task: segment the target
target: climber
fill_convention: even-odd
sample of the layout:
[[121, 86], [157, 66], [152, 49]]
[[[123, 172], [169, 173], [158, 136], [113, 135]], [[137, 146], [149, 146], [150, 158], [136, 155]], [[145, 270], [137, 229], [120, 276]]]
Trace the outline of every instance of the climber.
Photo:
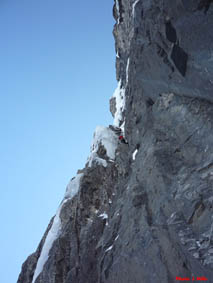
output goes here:
[[120, 135], [119, 138], [120, 141], [125, 144], [127, 144], [129, 143], [125, 140], [124, 136]]

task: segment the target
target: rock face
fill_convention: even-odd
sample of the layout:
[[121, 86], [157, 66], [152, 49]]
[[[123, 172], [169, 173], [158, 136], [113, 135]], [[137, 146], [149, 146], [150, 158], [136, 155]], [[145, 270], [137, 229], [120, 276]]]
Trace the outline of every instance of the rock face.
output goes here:
[[[116, 67], [120, 98], [114, 97], [111, 101], [111, 111], [116, 120], [115, 126], [101, 130], [93, 146], [91, 155], [85, 167], [69, 185], [63, 201], [54, 219], [52, 219], [36, 252], [27, 259], [22, 268], [18, 283], [144, 283], [152, 282], [159, 283], [171, 283], [184, 278], [197, 281], [197, 277], [207, 278], [208, 282], [213, 282], [213, 113], [213, 4], [211, 0], [116, 0], [113, 11], [116, 22], [114, 29], [116, 52]], [[129, 145], [119, 143], [116, 146], [118, 127], [122, 128]], [[124, 99], [121, 108], [118, 99]], [[51, 237], [52, 243], [47, 246]]]

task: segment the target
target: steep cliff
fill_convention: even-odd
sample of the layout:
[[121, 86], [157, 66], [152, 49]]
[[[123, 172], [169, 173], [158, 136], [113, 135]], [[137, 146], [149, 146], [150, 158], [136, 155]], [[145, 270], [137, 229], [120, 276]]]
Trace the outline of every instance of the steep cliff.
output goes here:
[[[211, 0], [116, 0], [113, 11], [116, 22], [114, 29], [116, 52], [116, 71], [118, 86], [110, 102], [110, 109], [114, 117], [114, 126], [106, 127], [97, 127], [87, 164], [68, 185], [64, 199], [59, 207], [56, 216], [52, 219], [36, 252], [30, 256], [23, 265], [18, 283], [120, 283], [141, 282], [170, 283], [185, 278], [197, 281], [197, 277], [204, 277], [213, 283], [213, 146], [213, 95], [213, 5]], [[129, 144], [119, 143], [120, 128]]]

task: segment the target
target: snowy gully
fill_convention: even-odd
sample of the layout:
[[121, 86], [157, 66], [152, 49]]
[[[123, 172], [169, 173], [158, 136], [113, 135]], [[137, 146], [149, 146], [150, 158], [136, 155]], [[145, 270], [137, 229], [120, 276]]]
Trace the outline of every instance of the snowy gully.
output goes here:
[[203, 276], [204, 277], [192, 277], [192, 279], [191, 279], [188, 277], [183, 278], [181, 277], [176, 276], [176, 280], [181, 281], [208, 281], [208, 279], [207, 278]]

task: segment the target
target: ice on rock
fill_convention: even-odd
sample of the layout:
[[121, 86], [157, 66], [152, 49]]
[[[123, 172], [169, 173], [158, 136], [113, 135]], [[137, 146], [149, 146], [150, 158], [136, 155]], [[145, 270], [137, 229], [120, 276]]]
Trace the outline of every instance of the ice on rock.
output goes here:
[[118, 15], [118, 25], [120, 22], [120, 11], [119, 2], [120, 1], [116, 0], [116, 8]]
[[129, 67], [130, 61], [129, 57], [127, 61], [126, 74], [126, 86], [128, 84], [129, 78]]
[[136, 6], [140, 1], [141, 0], [136, 0], [133, 4], [132, 9], [132, 13], [134, 19], [135, 17], [135, 10]]
[[66, 191], [64, 198], [73, 198], [77, 193], [79, 189], [79, 186], [81, 178], [83, 175], [83, 173], [79, 174], [77, 174], [76, 177], [72, 178], [67, 186]]
[[121, 87], [121, 79], [118, 83], [118, 85], [113, 95], [114, 98], [115, 96], [116, 104], [116, 111], [114, 117], [114, 126], [118, 127], [122, 127], [121, 123], [125, 123], [123, 121], [123, 112], [125, 108], [125, 88]]
[[99, 165], [102, 165], [103, 167], [107, 167], [107, 163], [106, 160], [103, 159], [99, 157], [98, 156], [96, 152], [92, 152], [90, 156], [89, 161], [88, 167], [91, 167], [93, 163], [95, 163]]
[[93, 141], [91, 147], [91, 153], [88, 159], [88, 166], [91, 167], [93, 163], [96, 163], [104, 166], [105, 168], [107, 165], [107, 161], [104, 159], [99, 157], [97, 153], [100, 146], [101, 144], [106, 149], [106, 153], [107, 157], [111, 160], [115, 160], [115, 153], [118, 143], [118, 138], [114, 132], [109, 128], [102, 126], [97, 126], [93, 137]]
[[115, 97], [116, 110], [114, 116], [114, 126], [121, 128], [121, 129], [124, 134], [125, 119], [124, 114], [126, 98], [125, 97], [126, 88], [128, 84], [129, 78], [129, 71], [130, 59], [128, 58], [126, 66], [126, 82], [125, 87], [123, 86], [121, 80], [118, 82], [118, 85], [114, 92], [113, 97], [114, 99]]

